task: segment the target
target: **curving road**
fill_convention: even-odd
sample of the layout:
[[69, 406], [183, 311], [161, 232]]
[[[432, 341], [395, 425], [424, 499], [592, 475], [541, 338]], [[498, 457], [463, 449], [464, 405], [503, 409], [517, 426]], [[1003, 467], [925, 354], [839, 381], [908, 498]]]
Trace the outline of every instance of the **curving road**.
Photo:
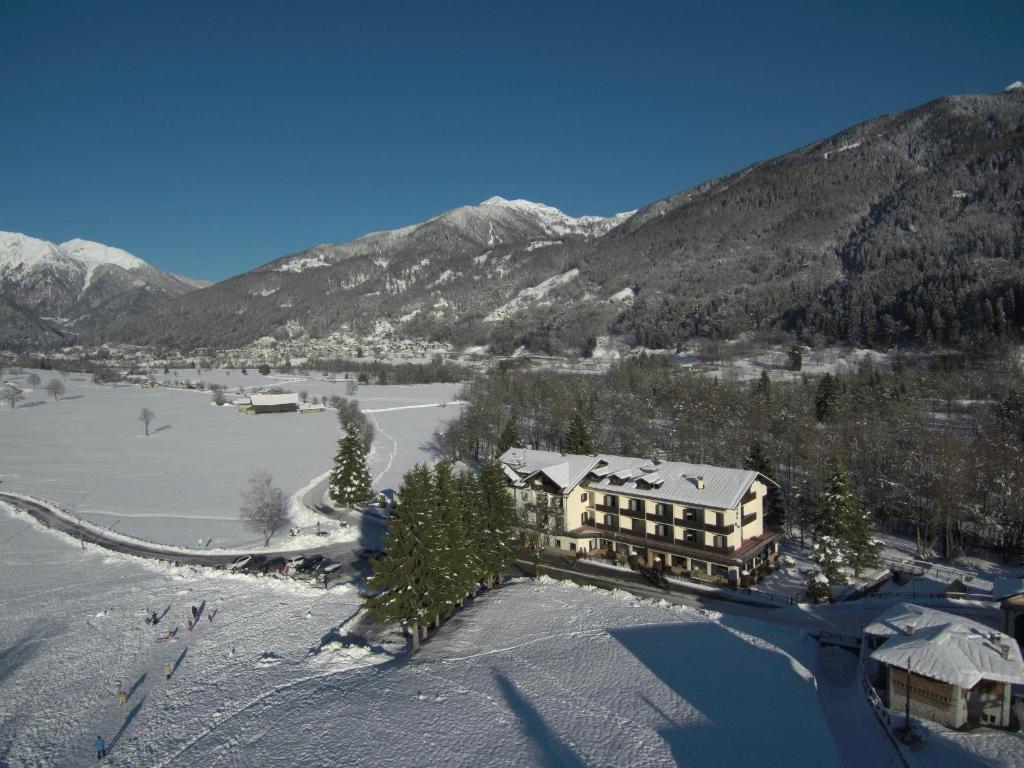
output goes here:
[[[346, 566], [345, 570], [355, 576], [363, 575], [366, 569], [365, 563], [356, 557], [357, 549], [378, 547], [385, 526], [384, 521], [369, 515], [365, 516], [350, 512], [337, 513], [321, 504], [309, 507], [317, 512], [356, 526], [360, 531], [360, 537], [353, 541], [328, 543], [322, 546], [302, 549], [290, 548], [261, 548], [248, 551], [242, 549], [227, 553], [214, 553], [191, 549], [165, 546], [124, 536], [106, 537], [86, 527], [83, 523], [56, 512], [45, 504], [0, 491], [0, 499], [32, 516], [48, 527], [61, 531], [75, 538], [99, 545], [116, 552], [182, 564], [215, 567], [227, 565], [241, 555], [249, 554], [273, 557], [300, 554], [311, 555], [320, 554]], [[312, 498], [316, 488], [306, 496]]]

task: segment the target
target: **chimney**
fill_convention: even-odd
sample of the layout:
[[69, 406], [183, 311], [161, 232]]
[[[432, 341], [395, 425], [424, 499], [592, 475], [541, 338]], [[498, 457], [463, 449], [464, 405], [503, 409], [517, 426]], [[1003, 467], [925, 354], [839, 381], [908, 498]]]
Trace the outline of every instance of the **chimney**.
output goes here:
[[916, 629], [916, 623], [910, 623], [905, 626], [905, 631], [907, 635], [913, 635]]
[[703, 475], [696, 476], [696, 486], [698, 490], [703, 490], [705, 486], [705, 479]]
[[1009, 660], [1010, 654], [1010, 647], [1008, 643], [1000, 641], [999, 647], [1003, 660]]

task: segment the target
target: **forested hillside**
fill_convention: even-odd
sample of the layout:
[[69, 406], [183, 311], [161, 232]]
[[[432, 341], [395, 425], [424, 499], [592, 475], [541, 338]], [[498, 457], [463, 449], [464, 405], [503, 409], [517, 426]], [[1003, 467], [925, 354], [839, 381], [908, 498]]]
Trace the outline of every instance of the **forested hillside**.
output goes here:
[[934, 344], [985, 350], [1019, 338], [1024, 312], [1024, 88], [1002, 94], [944, 97], [911, 110], [870, 120], [836, 135], [657, 202], [631, 215], [571, 218], [545, 205], [498, 199], [448, 212], [413, 227], [369, 235], [347, 244], [317, 246], [103, 329], [102, 337], [180, 347], [241, 345], [264, 335], [322, 337], [342, 328], [359, 333], [386, 319], [399, 334], [450, 341], [458, 345], [489, 344], [494, 352], [509, 353], [521, 345], [542, 353], [590, 352], [596, 337], [612, 332], [641, 347], [676, 348], [695, 337], [730, 338], [753, 329], [779, 329], [812, 343], [838, 341], [875, 346]]

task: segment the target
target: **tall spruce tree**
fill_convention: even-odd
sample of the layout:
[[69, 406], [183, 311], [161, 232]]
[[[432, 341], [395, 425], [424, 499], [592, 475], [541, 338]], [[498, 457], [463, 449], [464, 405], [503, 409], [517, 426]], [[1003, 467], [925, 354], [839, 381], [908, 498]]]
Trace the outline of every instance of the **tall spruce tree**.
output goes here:
[[398, 621], [410, 631], [413, 653], [419, 650], [420, 629], [432, 609], [429, 572], [431, 565], [425, 544], [433, 495], [432, 481], [429, 470], [424, 466], [418, 465], [406, 474], [399, 492], [400, 503], [394, 508], [388, 519], [384, 545], [385, 557], [376, 559], [373, 564], [374, 572], [369, 581], [370, 588], [378, 593], [367, 599], [365, 605], [371, 617], [380, 622]]
[[[744, 468], [755, 471], [767, 478], [774, 480], [776, 470], [774, 462], [771, 458], [765, 445], [759, 438], [755, 438], [751, 445], [750, 450], [743, 464]], [[777, 528], [783, 525], [784, 519], [784, 509], [778, 487], [769, 482], [763, 505], [763, 524], [767, 527]]]
[[449, 463], [442, 462], [435, 466], [432, 476], [430, 502], [423, 518], [425, 556], [429, 565], [427, 578], [429, 598], [426, 608], [435, 625], [439, 624], [441, 615], [447, 616], [460, 597], [460, 557], [456, 550], [460, 543], [455, 540], [458, 534], [455, 511], [453, 507], [454, 485]]
[[497, 451], [499, 456], [503, 454], [512, 447], [520, 448], [525, 447], [518, 432], [513, 418], [510, 418], [505, 424], [499, 437]]
[[363, 439], [359, 431], [353, 428], [347, 431], [338, 442], [334, 468], [329, 479], [329, 494], [332, 501], [339, 506], [350, 506], [367, 501], [372, 493], [370, 476], [366, 464]]
[[500, 575], [514, 560], [522, 550], [520, 523], [511, 494], [509, 493], [504, 473], [497, 463], [489, 462], [482, 467], [479, 475], [480, 495], [483, 507], [483, 519], [484, 523], [482, 549], [483, 578], [489, 584], [495, 583]]
[[851, 476], [840, 458], [834, 457], [831, 462], [830, 473], [826, 483], [826, 489], [821, 498], [818, 525], [818, 535], [834, 539], [843, 559], [854, 571], [857, 576], [866, 568], [875, 566], [878, 561], [877, 551], [878, 546], [872, 537], [873, 526], [870, 513], [865, 510], [853, 488]]
[[565, 452], [570, 454], [587, 455], [592, 455], [596, 453], [596, 449], [593, 438], [581, 411], [577, 409], [567, 431], [564, 441]]
[[816, 417], [819, 422], [826, 422], [831, 420], [835, 414], [838, 397], [837, 387], [833, 378], [830, 373], [826, 373], [819, 383], [815, 396], [815, 411]]

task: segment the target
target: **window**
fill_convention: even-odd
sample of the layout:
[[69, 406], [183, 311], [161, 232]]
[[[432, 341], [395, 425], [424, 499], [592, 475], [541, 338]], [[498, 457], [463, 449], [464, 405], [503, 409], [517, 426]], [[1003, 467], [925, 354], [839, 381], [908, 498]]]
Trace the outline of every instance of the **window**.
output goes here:
[[588, 493], [587, 492], [583, 492], [582, 494], [581, 492], [581, 501], [583, 502], [587, 502], [589, 497]]
[[671, 517], [673, 513], [673, 509], [671, 504], [659, 503], [656, 506], [656, 515], [666, 517]]
[[603, 517], [603, 524], [607, 526], [618, 527], [618, 520], [617, 516], [605, 514]]
[[724, 517], [723, 513], [715, 513], [715, 525], [718, 527], [724, 527]]
[[575, 551], [576, 549], [576, 544], [574, 543], [570, 543], [569, 546], [570, 551]]
[[671, 539], [672, 537], [672, 526], [667, 525], [663, 524], [659, 524], [655, 526], [655, 535]]
[[726, 537], [721, 535], [714, 535], [713, 538], [713, 546], [717, 548], [725, 548], [726, 544]]
[[633, 499], [628, 499], [628, 506], [630, 511], [638, 513], [643, 513], [645, 509], [645, 504], [643, 500]]
[[632, 531], [635, 533], [644, 534], [646, 531], [646, 525], [643, 521], [635, 519], [631, 521], [632, 525]]
[[689, 542], [697, 542], [697, 535], [696, 531], [689, 529], [685, 529], [684, 541]]
[[604, 506], [611, 507], [618, 507], [618, 497], [613, 495], [604, 495], [603, 500]]
[[693, 521], [697, 520], [697, 510], [690, 508], [685, 508], [684, 513], [684, 519], [689, 521]]

